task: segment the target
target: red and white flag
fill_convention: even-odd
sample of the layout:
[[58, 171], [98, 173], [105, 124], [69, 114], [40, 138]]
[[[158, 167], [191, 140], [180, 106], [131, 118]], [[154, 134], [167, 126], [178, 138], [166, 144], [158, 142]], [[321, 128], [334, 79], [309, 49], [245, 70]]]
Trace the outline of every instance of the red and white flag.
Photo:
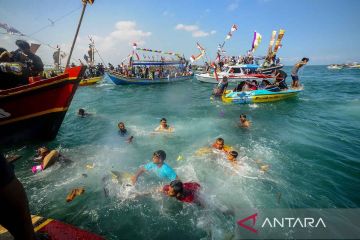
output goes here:
[[231, 32], [233, 32], [237, 30], [238, 28], [236, 24], [233, 24], [231, 28]]

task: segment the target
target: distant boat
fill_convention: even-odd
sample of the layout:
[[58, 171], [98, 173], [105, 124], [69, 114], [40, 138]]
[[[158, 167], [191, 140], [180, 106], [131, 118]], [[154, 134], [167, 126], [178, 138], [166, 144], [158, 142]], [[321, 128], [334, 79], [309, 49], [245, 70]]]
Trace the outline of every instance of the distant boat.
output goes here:
[[[114, 84], [119, 85], [125, 85], [129, 84], [144, 85], [154, 84], [169, 83], [188, 80], [192, 79], [194, 75], [192, 72], [178, 71], [180, 72], [170, 72], [165, 76], [157, 77], [149, 70], [148, 76], [141, 77], [137, 76], [127, 76], [118, 72], [114, 71], [107, 72], [107, 74]], [[154, 67], [175, 66], [179, 66], [183, 65], [183, 61], [133, 61], [132, 64], [133, 67]]]
[[93, 85], [99, 82], [103, 79], [104, 72], [100, 65], [96, 66], [95, 65], [95, 45], [94, 41], [91, 37], [89, 46], [88, 55], [84, 54], [84, 58], [88, 65], [89, 66], [84, 75], [82, 80], [81, 80], [79, 84], [80, 86], [84, 86]]
[[326, 67], [329, 69], [336, 70], [341, 69], [344, 67], [341, 65], [336, 64], [332, 64]]
[[[199, 81], [207, 83], [213, 83], [215, 84], [225, 76], [227, 76], [230, 83], [232, 82], [236, 83], [240, 81], [265, 79], [268, 78], [273, 78], [272, 76], [259, 73], [247, 74], [245, 73], [247, 69], [250, 69], [248, 65], [247, 65], [241, 64], [243, 65], [239, 65], [227, 66], [224, 70], [224, 71], [217, 73], [217, 78], [214, 73], [203, 73], [195, 74], [196, 77]], [[258, 68], [257, 64], [255, 68], [256, 69]]]
[[350, 64], [346, 67], [350, 68], [355, 69], [360, 69], [360, 64], [359, 64], [356, 62]]

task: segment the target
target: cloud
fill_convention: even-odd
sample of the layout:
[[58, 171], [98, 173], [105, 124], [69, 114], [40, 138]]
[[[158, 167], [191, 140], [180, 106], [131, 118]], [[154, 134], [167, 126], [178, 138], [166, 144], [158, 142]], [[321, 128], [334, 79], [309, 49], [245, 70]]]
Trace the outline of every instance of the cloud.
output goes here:
[[131, 45], [135, 42], [139, 45], [144, 45], [146, 41], [144, 41], [152, 35], [152, 32], [148, 32], [138, 29], [136, 22], [132, 21], [120, 21], [115, 24], [115, 29], [106, 36], [102, 36], [94, 35], [93, 38], [95, 42], [96, 47], [99, 51], [101, 55], [105, 56], [106, 60], [111, 61], [115, 63], [118, 62], [128, 54], [132, 50]]
[[237, 0], [233, 2], [227, 6], [227, 10], [232, 11], [236, 10], [239, 6], [239, 1]]
[[214, 30], [210, 31], [212, 32], [207, 32], [200, 29], [199, 26], [195, 25], [191, 25], [177, 24], [175, 27], [176, 30], [183, 30], [189, 32], [191, 32], [193, 37], [204, 37], [215, 34], [217, 32]]

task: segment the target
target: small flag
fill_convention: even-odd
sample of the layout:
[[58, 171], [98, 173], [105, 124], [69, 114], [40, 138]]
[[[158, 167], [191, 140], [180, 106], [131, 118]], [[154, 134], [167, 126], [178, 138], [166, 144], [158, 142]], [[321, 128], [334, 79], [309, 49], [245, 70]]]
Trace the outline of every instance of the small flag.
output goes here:
[[231, 32], [233, 32], [237, 30], [238, 28], [236, 24], [233, 24], [231, 28]]

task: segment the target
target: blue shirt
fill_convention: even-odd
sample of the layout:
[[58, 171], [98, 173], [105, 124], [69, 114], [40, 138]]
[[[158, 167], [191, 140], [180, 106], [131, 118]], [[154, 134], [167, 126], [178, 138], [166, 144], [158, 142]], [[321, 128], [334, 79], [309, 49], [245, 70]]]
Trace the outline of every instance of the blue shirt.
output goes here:
[[152, 162], [149, 163], [144, 166], [144, 168], [145, 170], [153, 172], [159, 177], [163, 179], [167, 179], [167, 180], [171, 181], [175, 180], [177, 175], [176, 174], [174, 170], [168, 165], [165, 163], [160, 167], [159, 167], [155, 164]]

